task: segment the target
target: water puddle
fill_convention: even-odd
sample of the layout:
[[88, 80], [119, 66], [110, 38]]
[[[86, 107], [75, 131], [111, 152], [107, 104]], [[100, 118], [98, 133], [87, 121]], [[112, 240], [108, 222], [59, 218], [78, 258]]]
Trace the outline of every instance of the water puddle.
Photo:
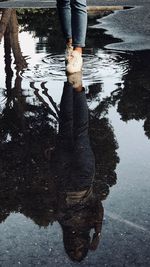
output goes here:
[[[48, 21], [49, 14], [42, 10], [34, 12], [25, 11], [24, 17], [18, 13], [19, 29], [18, 40], [13, 47], [8, 32], [5, 36], [0, 47], [0, 156], [0, 265], [5, 266], [61, 266], [63, 261], [66, 266], [73, 266], [72, 261], [82, 261], [81, 265], [86, 266], [119, 266], [132, 266], [130, 261], [135, 260], [141, 267], [144, 257], [147, 263], [149, 258], [147, 251], [149, 244], [149, 205], [147, 200], [149, 196], [149, 182], [150, 166], [149, 162], [150, 144], [150, 84], [148, 59], [150, 58], [150, 50], [129, 52], [105, 49], [101, 46], [105, 36], [103, 31], [90, 27], [87, 36], [87, 46], [83, 54], [84, 63], [83, 72], [75, 75], [65, 76], [64, 49], [60, 40], [60, 33], [57, 29], [57, 23], [52, 16]], [[43, 12], [46, 18], [44, 27], [49, 30], [43, 32], [43, 25], [36, 22], [42, 20]], [[107, 37], [107, 43], [111, 43], [113, 36]], [[141, 251], [141, 258], [135, 248]]]

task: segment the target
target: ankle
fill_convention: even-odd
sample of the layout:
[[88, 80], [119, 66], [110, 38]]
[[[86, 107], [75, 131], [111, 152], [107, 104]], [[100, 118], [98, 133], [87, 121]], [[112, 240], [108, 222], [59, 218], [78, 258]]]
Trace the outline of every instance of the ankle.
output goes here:
[[68, 46], [72, 46], [72, 39], [70, 38], [66, 40], [66, 45]]
[[74, 50], [82, 54], [82, 47], [75, 47]]
[[81, 92], [83, 90], [82, 83], [81, 85], [75, 88], [74, 88], [76, 92]]

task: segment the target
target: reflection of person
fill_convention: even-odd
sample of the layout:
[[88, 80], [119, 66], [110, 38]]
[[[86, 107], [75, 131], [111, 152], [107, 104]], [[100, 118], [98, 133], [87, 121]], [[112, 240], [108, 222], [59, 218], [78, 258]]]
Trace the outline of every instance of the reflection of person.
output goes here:
[[59, 184], [61, 184], [61, 190], [68, 192], [78, 191], [82, 192], [84, 196], [91, 187], [93, 178], [95, 173], [95, 161], [93, 153], [91, 149], [88, 132], [88, 111], [85, 93], [80, 82], [80, 75], [72, 74], [78, 76], [79, 83], [79, 87], [76, 79], [74, 83], [75, 88], [74, 89], [71, 83], [67, 82], [64, 85], [63, 93], [60, 106], [59, 127], [59, 133], [55, 151], [53, 158], [54, 172], [56, 177], [58, 178]]
[[[89, 203], [83, 206], [77, 205], [72, 208], [71, 207], [65, 210], [65, 212], [63, 216], [61, 215], [58, 219], [63, 231], [63, 236], [64, 246], [67, 253], [72, 260], [80, 262], [81, 261], [85, 258], [89, 250], [96, 250], [97, 246], [98, 246], [101, 233], [102, 224], [103, 216], [103, 207], [100, 201], [97, 200], [93, 198], [93, 200]], [[91, 230], [94, 230], [93, 237], [91, 238], [90, 234]]]
[[[18, 135], [22, 129], [15, 126], [21, 124], [22, 116], [18, 118], [18, 122], [11, 125], [9, 132], [18, 131], [10, 142], [0, 142], [1, 153], [0, 162], [1, 176], [2, 174], [0, 197], [1, 206], [0, 215], [0, 222], [4, 221], [11, 212], [19, 212], [32, 219], [37, 225], [46, 227], [54, 221], [58, 221], [61, 226], [63, 233], [64, 246], [67, 253], [72, 260], [81, 261], [87, 254], [89, 250], [93, 250], [97, 248], [99, 242], [102, 225], [103, 215], [103, 207], [101, 201], [109, 194], [109, 187], [116, 183], [116, 177], [115, 170], [118, 159], [116, 152], [117, 146], [115, 139], [113, 130], [106, 118], [98, 119], [93, 109], [90, 121], [90, 128], [92, 147], [95, 155], [94, 156], [89, 142], [88, 127], [88, 112], [85, 94], [81, 79], [81, 73], [74, 73], [68, 77], [68, 81], [65, 83], [60, 108], [60, 124], [58, 138], [55, 145], [54, 142], [56, 132], [49, 125], [49, 112], [45, 112], [45, 108], [38, 109], [34, 108], [36, 116], [27, 118], [24, 130], [24, 134]], [[4, 122], [1, 126], [3, 130], [8, 122], [9, 116], [4, 116]], [[43, 148], [47, 148], [48, 144], [51, 148], [46, 150], [49, 154], [43, 152]], [[41, 127], [38, 126], [42, 116], [43, 121]], [[16, 112], [21, 106], [15, 105]], [[46, 162], [44, 155], [49, 157]], [[95, 157], [96, 159], [96, 175], [95, 172]], [[92, 237], [90, 236], [92, 231], [94, 232]], [[9, 114], [11, 110], [8, 105]], [[56, 144], [56, 150], [53, 149]], [[93, 184], [93, 176], [94, 178], [94, 187]]]
[[[96, 199], [93, 195], [92, 183], [95, 173], [95, 159], [90, 144], [88, 132], [88, 111], [85, 92], [81, 82], [81, 73], [77, 73], [70, 76], [64, 86], [60, 107], [60, 120], [58, 140], [52, 161], [54, 168], [54, 173], [58, 186], [59, 193], [58, 214], [58, 219], [63, 231], [64, 246], [67, 253], [72, 260], [81, 261], [86, 255], [89, 249], [96, 249], [98, 243], [102, 225], [103, 213], [103, 208], [101, 202]], [[90, 233], [91, 229], [94, 229], [93, 238], [91, 242]], [[62, 193], [65, 197], [65, 201], [62, 200]]]
[[85, 41], [87, 25], [87, 13], [86, 0], [57, 0], [57, 6], [62, 29], [66, 42], [66, 64], [67, 62], [66, 70], [68, 73], [72, 73], [81, 71], [82, 67], [82, 49], [85, 45]]

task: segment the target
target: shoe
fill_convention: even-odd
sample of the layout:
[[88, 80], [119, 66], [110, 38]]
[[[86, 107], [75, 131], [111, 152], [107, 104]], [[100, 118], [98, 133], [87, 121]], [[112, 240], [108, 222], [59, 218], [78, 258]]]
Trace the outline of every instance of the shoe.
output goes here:
[[66, 45], [65, 56], [65, 60], [67, 65], [67, 63], [72, 54], [73, 50], [73, 46], [71, 44], [67, 44], [69, 45]]
[[73, 88], [77, 88], [81, 86], [82, 86], [82, 72], [81, 71], [79, 72], [74, 73], [72, 74], [68, 74], [67, 76], [67, 80], [71, 85], [72, 83]]
[[68, 59], [66, 67], [66, 72], [70, 74], [77, 73], [75, 72], [79, 72], [83, 69], [82, 68], [83, 63], [82, 54], [75, 50], [74, 49], [71, 55]]

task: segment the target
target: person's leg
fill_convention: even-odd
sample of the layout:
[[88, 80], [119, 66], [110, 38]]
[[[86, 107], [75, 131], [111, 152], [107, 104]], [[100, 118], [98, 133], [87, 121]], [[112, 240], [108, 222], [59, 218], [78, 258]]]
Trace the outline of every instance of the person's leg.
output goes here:
[[61, 99], [60, 105], [59, 122], [59, 141], [67, 141], [69, 144], [70, 140], [72, 144], [73, 134], [73, 87], [67, 82], [65, 83], [64, 84], [63, 93]]
[[[70, 44], [73, 42], [73, 47], [74, 45], [75, 50], [80, 49], [85, 46], [85, 42], [87, 26], [87, 11], [86, 0], [57, 0], [57, 7], [61, 25], [64, 36], [66, 41]], [[72, 34], [73, 36], [73, 41], [72, 38]]]
[[58, 13], [63, 34], [66, 42], [67, 45], [68, 43], [68, 45], [72, 43], [72, 35], [71, 18], [71, 11], [70, 0], [57, 0], [57, 5]]
[[74, 125], [73, 123], [74, 129], [74, 137], [76, 141], [80, 139], [81, 135], [82, 136], [86, 137], [85, 136], [89, 138], [88, 132], [89, 124], [89, 116], [87, 103], [86, 98], [85, 91], [82, 86], [81, 88], [80, 86], [80, 90], [77, 89], [79, 88], [75, 88], [73, 94], [74, 94], [73, 103], [73, 119]]
[[[86, 32], [87, 28], [87, 13], [86, 0], [57, 0], [57, 6], [61, 24], [63, 33], [65, 38], [67, 47], [66, 52], [66, 64], [67, 62], [66, 70], [69, 74], [81, 71], [83, 62], [82, 55], [82, 49], [85, 45]], [[73, 41], [73, 46], [72, 48], [71, 44]], [[74, 52], [73, 49], [74, 46]]]
[[61, 96], [59, 119], [59, 131], [56, 140], [56, 144], [55, 149], [51, 163], [52, 172], [54, 177], [55, 177], [59, 192], [60, 191], [61, 192], [65, 191], [66, 184], [68, 184], [68, 179], [69, 173], [71, 166], [71, 158], [73, 146], [73, 93], [73, 89], [72, 85], [67, 82], [64, 83], [62, 98]]
[[86, 0], [70, 0], [71, 2], [71, 16], [72, 36], [72, 44], [74, 49], [69, 58], [68, 59], [66, 69], [67, 73], [71, 73], [70, 74], [81, 71], [83, 63], [82, 54], [82, 49], [85, 45], [86, 34], [87, 26], [87, 11]]
[[87, 190], [89, 192], [90, 189], [92, 185], [93, 180], [95, 173], [95, 160], [93, 152], [91, 148], [88, 131], [89, 123], [89, 117], [87, 104], [85, 92], [83, 88], [79, 90], [75, 89], [74, 88], [73, 109], [73, 123], [74, 143], [74, 147], [73, 162], [74, 170], [72, 173], [70, 181], [70, 191], [76, 191], [73, 188], [79, 191]]
[[86, 0], [71, 0], [71, 16], [72, 34], [72, 42], [74, 49], [81, 53], [82, 53], [82, 47], [85, 47], [85, 43], [87, 27], [87, 9]]

